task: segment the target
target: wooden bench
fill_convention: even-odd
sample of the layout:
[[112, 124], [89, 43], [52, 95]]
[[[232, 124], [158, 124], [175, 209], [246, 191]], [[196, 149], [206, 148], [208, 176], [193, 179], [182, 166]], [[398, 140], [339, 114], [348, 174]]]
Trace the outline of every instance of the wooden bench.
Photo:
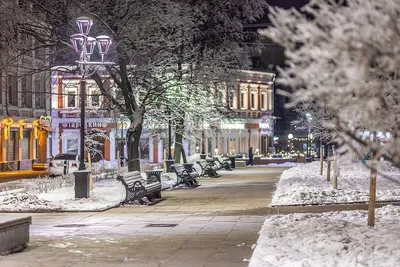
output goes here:
[[174, 185], [177, 186], [181, 184], [185, 184], [187, 187], [191, 187], [191, 188], [199, 186], [199, 182], [195, 179], [200, 176], [197, 172], [192, 169], [191, 173], [186, 169], [185, 168], [183, 164], [173, 164], [172, 166], [171, 164], [171, 169], [176, 173], [177, 177], [177, 183]]
[[161, 184], [159, 181], [153, 180], [151, 182], [143, 179], [140, 172], [136, 171], [128, 172], [121, 174], [117, 176], [117, 180], [121, 182], [125, 187], [126, 191], [126, 196], [124, 201], [119, 204], [123, 205], [127, 203], [131, 203], [136, 200], [141, 204], [147, 204], [143, 197], [146, 197], [150, 202], [154, 202], [156, 198], [157, 199], [161, 199]]
[[197, 161], [197, 163], [201, 168], [202, 170], [201, 176], [203, 176], [207, 175], [211, 178], [216, 178], [220, 176], [216, 171], [218, 170], [218, 167], [214, 164], [210, 162], [207, 162], [207, 160], [201, 160]]
[[231, 163], [229, 159], [224, 159], [220, 156], [214, 156], [214, 158], [216, 162], [217, 164], [218, 162], [219, 168], [220, 169], [224, 168], [226, 170], [232, 170], [231, 165]]

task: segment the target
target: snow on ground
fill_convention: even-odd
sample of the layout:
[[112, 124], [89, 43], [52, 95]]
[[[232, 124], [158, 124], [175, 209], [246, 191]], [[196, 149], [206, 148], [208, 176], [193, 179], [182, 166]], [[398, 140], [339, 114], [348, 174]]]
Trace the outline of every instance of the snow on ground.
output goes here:
[[391, 267], [398, 266], [400, 261], [400, 206], [386, 206], [376, 210], [376, 224], [374, 228], [367, 227], [367, 211], [351, 211], [333, 212], [318, 214], [295, 214], [270, 216], [265, 222], [261, 230], [258, 241], [248, 267], [271, 267], [275, 266], [284, 267], [332, 267], [336, 266], [357, 267], [375, 266], [384, 267]]
[[[62, 177], [34, 179], [25, 179], [7, 183], [3, 183], [0, 192], [0, 212], [3, 211], [98, 211], [117, 206], [122, 201], [125, 199], [125, 189], [121, 182], [114, 179], [104, 179], [99, 181], [95, 181], [90, 198], [75, 199], [74, 186], [74, 180], [72, 175]], [[173, 173], [162, 174], [161, 180], [162, 186], [162, 190], [170, 188], [176, 184], [176, 175]], [[142, 173], [143, 178], [146, 179], [146, 174]]]
[[[339, 163], [338, 189], [333, 189], [333, 173], [330, 182], [326, 181], [326, 165], [324, 168], [324, 176], [319, 175], [319, 162], [311, 162], [313, 163], [301, 164], [283, 172], [277, 185], [277, 189], [271, 202], [271, 206], [284, 205], [323, 204], [365, 202], [369, 199], [369, 184], [370, 170], [359, 162], [345, 162]], [[400, 201], [400, 170], [391, 166], [385, 162], [379, 162], [378, 171], [387, 176], [391, 176], [390, 180], [385, 178], [380, 174], [377, 178], [377, 201]]]
[[264, 166], [273, 167], [296, 167], [297, 165], [297, 163], [293, 162], [287, 162], [283, 163], [271, 163]]
[[188, 156], [187, 157], [187, 163], [191, 163], [194, 164], [198, 161], [200, 160], [200, 155], [199, 153], [195, 153], [195, 154]]
[[[17, 190], [5, 191], [0, 195], [0, 211], [96, 211], [116, 206], [125, 198], [125, 190], [121, 183], [115, 180], [102, 180], [104, 181], [94, 183], [94, 187], [90, 198], [75, 199], [74, 187], [69, 184], [65, 184], [65, 187], [55, 189], [53, 188], [39, 192], [32, 190], [26, 186]], [[45, 184], [42, 182], [36, 182], [38, 183]]]

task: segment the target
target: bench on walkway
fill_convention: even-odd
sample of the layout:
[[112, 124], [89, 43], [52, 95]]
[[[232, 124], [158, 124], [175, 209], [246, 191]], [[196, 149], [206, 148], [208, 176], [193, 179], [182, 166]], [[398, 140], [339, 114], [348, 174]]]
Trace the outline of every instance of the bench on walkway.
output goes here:
[[117, 180], [121, 182], [125, 187], [126, 191], [126, 195], [125, 200], [119, 204], [123, 205], [127, 203], [131, 203], [136, 200], [141, 204], [147, 204], [143, 197], [146, 197], [150, 202], [154, 202], [156, 198], [157, 199], [161, 199], [161, 184], [158, 180], [147, 181], [142, 178], [141, 173], [137, 171], [128, 172], [121, 174], [117, 176]]
[[105, 169], [105, 179], [114, 179], [115, 174], [116, 176], [117, 171], [114, 169], [109, 168]]
[[220, 176], [216, 171], [218, 170], [218, 167], [214, 164], [210, 163], [212, 162], [207, 162], [207, 160], [201, 160], [197, 161], [197, 163], [201, 168], [201, 176], [203, 176], [207, 175], [211, 178], [216, 178]]
[[219, 169], [223, 169], [224, 168], [226, 170], [232, 170], [231, 165], [231, 161], [228, 159], [224, 159], [220, 156], [214, 156], [215, 162], [219, 165]]
[[173, 186], [177, 186], [181, 184], [185, 184], [186, 186], [191, 188], [199, 186], [198, 181], [195, 179], [200, 176], [197, 172], [192, 169], [191, 173], [185, 168], [183, 164], [173, 164], [172, 166], [171, 164], [171, 169], [176, 173], [177, 177], [177, 183]]
[[0, 216], [0, 256], [23, 250], [28, 245], [30, 236], [29, 235], [29, 229], [31, 222], [31, 216], [23, 216], [25, 217], [17, 216], [19, 217], [13, 216]]
[[163, 169], [158, 169], [154, 170], [144, 171], [145, 175], [146, 173], [147, 179], [148, 181], [152, 181], [154, 178], [156, 182], [157, 181], [161, 182], [161, 174], [163, 173]]

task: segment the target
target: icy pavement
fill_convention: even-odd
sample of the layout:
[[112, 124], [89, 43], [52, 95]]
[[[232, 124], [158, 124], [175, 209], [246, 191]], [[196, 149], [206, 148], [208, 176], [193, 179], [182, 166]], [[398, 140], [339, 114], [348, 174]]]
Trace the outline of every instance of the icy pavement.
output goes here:
[[265, 219], [264, 204], [269, 202], [278, 176], [282, 170], [277, 168], [254, 168], [222, 173], [222, 177], [215, 179], [201, 179], [203, 186], [193, 189], [178, 189], [163, 191], [164, 201], [152, 206], [125, 206], [99, 213], [47, 213], [33, 214], [33, 223], [31, 227], [31, 241], [29, 246], [24, 252], [0, 258], [0, 266], [58, 266], [85, 267], [95, 266], [176, 267], [180, 266], [195, 267], [246, 267], [252, 253], [252, 248], [258, 237], [258, 233]]

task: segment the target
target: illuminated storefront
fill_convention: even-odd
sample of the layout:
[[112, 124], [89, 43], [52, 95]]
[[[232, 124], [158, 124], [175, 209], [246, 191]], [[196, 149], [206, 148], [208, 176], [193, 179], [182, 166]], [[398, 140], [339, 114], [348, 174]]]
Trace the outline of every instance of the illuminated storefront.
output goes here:
[[48, 117], [43, 117], [39, 119], [29, 120], [21, 119], [16, 121], [10, 116], [6, 117], [0, 121], [0, 133], [1, 137], [0, 150], [0, 167], [1, 171], [28, 170], [33, 168], [35, 164], [47, 164], [47, 138], [49, 130], [48, 126], [50, 121]]

